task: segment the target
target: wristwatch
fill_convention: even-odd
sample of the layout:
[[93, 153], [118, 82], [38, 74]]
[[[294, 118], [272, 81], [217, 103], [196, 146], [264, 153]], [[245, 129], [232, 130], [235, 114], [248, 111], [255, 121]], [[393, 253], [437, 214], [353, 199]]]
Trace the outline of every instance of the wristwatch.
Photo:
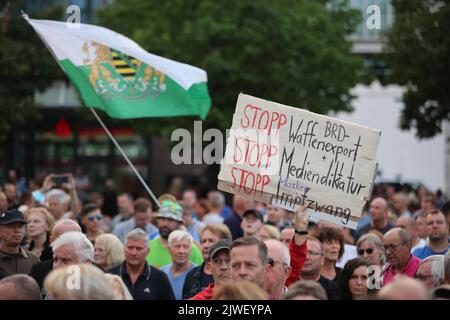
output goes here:
[[295, 230], [295, 234], [302, 235], [307, 235], [308, 233], [308, 231], [306, 230]]

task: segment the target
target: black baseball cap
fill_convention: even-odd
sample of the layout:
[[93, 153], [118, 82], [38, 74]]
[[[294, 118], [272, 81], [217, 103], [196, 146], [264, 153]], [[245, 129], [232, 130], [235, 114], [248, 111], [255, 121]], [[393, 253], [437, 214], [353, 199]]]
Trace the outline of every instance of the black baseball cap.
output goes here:
[[16, 209], [12, 209], [4, 212], [0, 214], [0, 225], [6, 225], [18, 222], [25, 224], [27, 224], [27, 221], [26, 221], [22, 212]]
[[208, 257], [211, 259], [220, 251], [225, 249], [229, 251], [231, 247], [232, 242], [230, 240], [226, 239], [221, 239], [218, 241], [210, 248]]
[[255, 209], [251, 209], [246, 211], [243, 213], [243, 216], [244, 218], [249, 215], [253, 215], [254, 216], [260, 220], [262, 221], [260, 222], [264, 222], [263, 215], [257, 210]]

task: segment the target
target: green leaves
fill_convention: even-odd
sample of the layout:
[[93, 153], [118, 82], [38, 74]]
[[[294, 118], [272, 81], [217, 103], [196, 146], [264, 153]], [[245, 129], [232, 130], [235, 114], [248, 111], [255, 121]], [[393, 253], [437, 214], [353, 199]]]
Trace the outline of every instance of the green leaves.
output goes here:
[[441, 124], [443, 120], [450, 119], [450, 79], [448, 75], [450, 71], [450, 40], [448, 36], [450, 29], [450, 1], [428, 0], [424, 1], [396, 0], [392, 2], [396, 13], [396, 19], [387, 35], [387, 43], [384, 55], [391, 71], [389, 81], [405, 85], [407, 90], [402, 98], [405, 106], [402, 112], [401, 125], [403, 129], [417, 128], [416, 135], [420, 138], [432, 137], [442, 130]]
[[[62, 77], [62, 74], [51, 56], [34, 31], [21, 16], [17, 5], [19, 1], [11, 1], [9, 12], [10, 19], [5, 32], [0, 31], [0, 136], [5, 135], [11, 127], [32, 120], [38, 115], [37, 109], [33, 101], [34, 94], [36, 90], [42, 90], [51, 85], [54, 80]], [[61, 17], [61, 8], [58, 7], [46, 13], [46, 17], [52, 17], [59, 13]], [[6, 7], [7, 1], [0, 1], [0, 10]]]
[[[165, 2], [150, 0], [116, 0], [113, 4], [101, 10], [99, 23], [134, 39], [147, 51], [205, 69], [208, 73], [208, 84], [213, 104], [205, 126], [229, 129], [239, 91], [263, 98], [324, 113], [341, 110], [350, 110], [350, 89], [360, 80], [357, 72], [363, 68], [362, 60], [350, 53], [351, 44], [345, 40], [359, 19], [359, 15], [342, 7], [335, 11], [326, 9], [326, 1], [272, 1], [264, 0], [254, 1], [246, 0], [212, 1], [203, 0], [189, 1], [180, 0]], [[145, 119], [153, 125], [144, 132], [167, 131], [169, 127], [186, 127], [189, 121], [185, 119]]]

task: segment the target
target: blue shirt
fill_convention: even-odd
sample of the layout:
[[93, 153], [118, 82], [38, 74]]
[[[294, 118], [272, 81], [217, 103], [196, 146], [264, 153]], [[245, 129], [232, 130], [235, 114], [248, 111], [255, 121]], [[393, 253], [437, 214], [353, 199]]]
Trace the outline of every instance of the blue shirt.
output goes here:
[[[429, 256], [434, 255], [444, 255], [447, 253], [448, 249], [440, 252], [435, 252], [429, 247], [431, 246], [426, 245], [426, 246], [418, 248], [413, 251], [413, 255], [422, 260]], [[450, 245], [447, 247], [450, 248]]]
[[225, 207], [221, 210], [220, 215], [225, 219], [233, 213], [232, 208], [228, 206], [223, 206]]
[[187, 270], [180, 274], [175, 277], [172, 272], [172, 268], [171, 270], [173, 264], [172, 263], [167, 265], [160, 268], [160, 271], [162, 271], [166, 274], [168, 278], [175, 296], [176, 301], [177, 300], [182, 300], [182, 292], [186, 276], [189, 272], [197, 266], [193, 263], [191, 263], [191, 265]]
[[243, 231], [241, 227], [242, 218], [235, 212], [233, 211], [231, 215], [227, 217], [224, 221], [224, 224], [227, 225], [230, 230], [232, 237], [233, 241], [234, 240], [243, 236]]

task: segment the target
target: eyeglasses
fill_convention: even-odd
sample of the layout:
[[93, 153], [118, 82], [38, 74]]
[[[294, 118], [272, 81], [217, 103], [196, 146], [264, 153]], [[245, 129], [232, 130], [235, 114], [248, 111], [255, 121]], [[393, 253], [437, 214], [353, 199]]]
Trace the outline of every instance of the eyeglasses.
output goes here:
[[95, 221], [97, 219], [99, 221], [103, 219], [103, 216], [101, 214], [97, 214], [99, 215], [91, 216], [87, 217], [88, 221], [91, 222]]
[[316, 256], [321, 256], [324, 255], [320, 252], [312, 251], [308, 250], [307, 253], [307, 255]]
[[428, 279], [428, 278], [432, 278], [434, 276], [430, 275], [425, 275], [417, 274], [413, 277], [416, 279], [420, 281], [424, 281]]
[[363, 256], [365, 252], [366, 253], [370, 255], [371, 254], [375, 251], [374, 250], [373, 248], [369, 248], [365, 249], [360, 249], [358, 250], [358, 254], [362, 256], [362, 254]]
[[275, 263], [279, 263], [283, 265], [283, 267], [290, 267], [287, 264], [281, 261], [273, 259], [274, 258], [269, 258], [269, 261], [268, 261], [271, 266], [274, 267]]
[[403, 245], [407, 243], [408, 242], [403, 242], [405, 243], [395, 244], [391, 244], [383, 245], [383, 250], [385, 251], [389, 249], [391, 251], [395, 251], [397, 248], [398, 247]]

